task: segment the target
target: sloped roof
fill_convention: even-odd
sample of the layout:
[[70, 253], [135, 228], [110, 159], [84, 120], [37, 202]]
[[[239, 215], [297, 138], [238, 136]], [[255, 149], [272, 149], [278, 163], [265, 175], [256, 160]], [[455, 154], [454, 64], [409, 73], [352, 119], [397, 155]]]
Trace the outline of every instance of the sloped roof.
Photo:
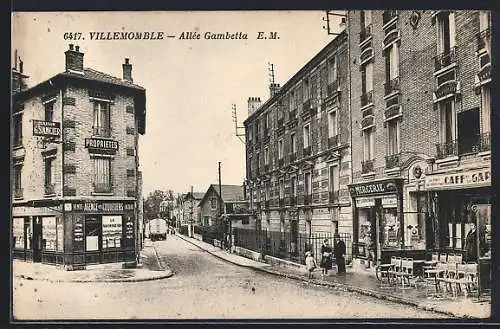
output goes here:
[[[245, 201], [244, 196], [243, 189], [243, 185], [221, 185], [222, 199], [223, 202], [230, 202]], [[219, 184], [211, 184], [207, 190], [199, 204], [200, 205], [204, 203], [207, 197], [210, 190], [214, 190], [215, 194], [219, 195]]]
[[192, 192], [194, 193], [189, 192], [185, 194], [183, 194], [183, 198], [186, 199], [192, 195], [195, 200], [199, 200], [203, 199], [203, 198], [205, 194], [204, 192]]
[[128, 81], [112, 76], [106, 73], [102, 72], [89, 68], [84, 68], [84, 73], [83, 75], [71, 72], [64, 72], [60, 73], [61, 75], [74, 77], [83, 79], [103, 82], [121, 86], [128, 87], [136, 89], [145, 90], [143, 87]]

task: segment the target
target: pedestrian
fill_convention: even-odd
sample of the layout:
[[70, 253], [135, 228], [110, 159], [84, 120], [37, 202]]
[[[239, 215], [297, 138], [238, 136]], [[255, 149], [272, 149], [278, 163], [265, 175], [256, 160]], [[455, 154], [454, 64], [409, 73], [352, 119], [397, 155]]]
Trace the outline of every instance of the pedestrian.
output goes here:
[[328, 275], [328, 270], [333, 268], [332, 267], [332, 249], [329, 245], [328, 243], [328, 239], [324, 239], [323, 244], [320, 251], [321, 253], [321, 257], [320, 266], [322, 269], [322, 275], [323, 277], [327, 275]]
[[477, 232], [475, 223], [471, 222], [473, 223], [470, 223], [471, 227], [466, 237], [464, 248], [465, 254], [465, 262], [477, 262]]
[[336, 273], [341, 274], [347, 273], [346, 272], [346, 266], [345, 262], [346, 250], [346, 246], [344, 242], [340, 239], [340, 236], [337, 232], [334, 236], [334, 251], [333, 251], [337, 266], [338, 272]]
[[306, 269], [308, 274], [308, 278], [311, 279], [315, 276], [313, 276], [313, 271], [317, 268], [317, 264], [312, 252], [310, 251], [306, 251], [305, 256]]

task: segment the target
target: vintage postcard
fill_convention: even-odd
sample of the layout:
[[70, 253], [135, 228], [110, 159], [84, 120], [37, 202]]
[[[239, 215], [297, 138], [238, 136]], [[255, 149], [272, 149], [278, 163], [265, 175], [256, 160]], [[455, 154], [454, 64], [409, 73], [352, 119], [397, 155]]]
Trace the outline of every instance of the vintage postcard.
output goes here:
[[480, 321], [491, 317], [492, 256], [491, 251], [491, 14], [485, 10], [339, 10], [329, 8], [315, 11], [226, 11], [12, 12], [11, 131], [11, 321], [89, 320], [128, 320], [307, 319], [476, 319]]

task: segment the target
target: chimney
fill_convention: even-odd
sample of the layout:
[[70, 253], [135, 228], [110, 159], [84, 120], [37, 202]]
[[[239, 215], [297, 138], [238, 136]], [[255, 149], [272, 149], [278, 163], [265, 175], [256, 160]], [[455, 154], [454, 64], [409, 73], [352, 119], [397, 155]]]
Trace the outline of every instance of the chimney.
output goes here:
[[260, 97], [249, 97], [248, 100], [248, 116], [250, 116], [259, 108], [261, 104], [261, 100]]
[[83, 58], [84, 54], [79, 51], [79, 46], [76, 46], [74, 50], [73, 44], [69, 44], [69, 48], [65, 53], [65, 66], [66, 72], [68, 72], [82, 74], [84, 73], [83, 68]]
[[18, 55], [17, 50], [16, 48], [15, 55], [15, 66], [12, 70], [11, 83], [11, 94], [15, 94], [27, 89], [27, 85], [26, 80], [30, 77], [24, 74], [23, 73], [23, 63], [20, 57]]
[[272, 98], [278, 91], [280, 87], [280, 84], [275, 83], [271, 83], [269, 87], [270, 91], [270, 97]]
[[125, 62], [126, 63], [122, 64], [123, 70], [123, 80], [130, 82], [133, 82], [132, 73], [132, 66], [129, 62], [129, 58], [125, 58]]

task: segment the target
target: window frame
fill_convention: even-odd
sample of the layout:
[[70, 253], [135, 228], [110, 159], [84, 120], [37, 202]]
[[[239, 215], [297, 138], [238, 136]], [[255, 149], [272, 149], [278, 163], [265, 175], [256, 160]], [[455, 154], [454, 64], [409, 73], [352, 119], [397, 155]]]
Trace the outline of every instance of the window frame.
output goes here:
[[[395, 118], [386, 122], [387, 128], [387, 154], [388, 156], [395, 155], [400, 153], [400, 122], [399, 118]], [[395, 141], [392, 140], [391, 127], [396, 130], [395, 131]], [[393, 142], [395, 142], [394, 146]]]
[[374, 134], [373, 127], [369, 127], [369, 128], [362, 130], [363, 156], [363, 161], [373, 161], [374, 159]]
[[312, 124], [308, 123], [303, 126], [303, 148], [307, 148], [307, 147], [311, 146], [311, 125]]
[[[113, 189], [112, 178], [112, 162], [113, 158], [100, 155], [91, 155], [92, 163], [92, 177], [93, 193], [112, 193]], [[107, 169], [108, 173], [107, 176], [103, 175], [102, 179], [103, 182], [100, 182], [97, 164], [98, 161], [106, 161], [107, 165]], [[104, 187], [100, 188], [99, 183]], [[106, 170], [106, 168], [103, 169]]]
[[[334, 108], [328, 112], [328, 137], [334, 137], [338, 135], [338, 108]], [[334, 117], [333, 119], [331, 118]]]

